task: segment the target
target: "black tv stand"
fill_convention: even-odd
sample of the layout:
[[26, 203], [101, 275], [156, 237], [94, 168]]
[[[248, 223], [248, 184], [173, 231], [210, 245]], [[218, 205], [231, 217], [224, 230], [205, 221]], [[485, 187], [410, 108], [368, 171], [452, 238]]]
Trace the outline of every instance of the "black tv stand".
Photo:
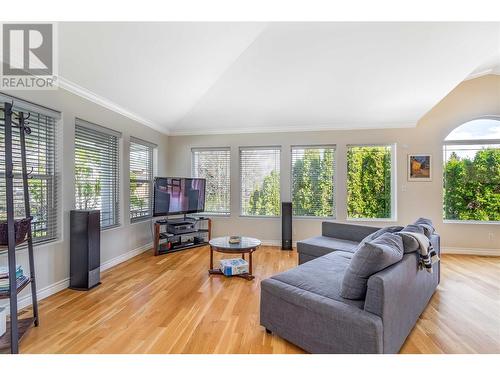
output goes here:
[[[155, 256], [174, 252], [186, 249], [207, 245], [209, 240], [211, 239], [211, 218], [195, 217], [189, 217], [185, 215], [182, 217], [169, 219], [169, 218], [158, 220], [154, 223], [155, 232], [154, 243], [154, 252]], [[167, 228], [169, 223], [179, 223], [182, 222], [190, 222], [195, 224], [195, 228], [191, 231], [179, 234], [173, 233], [169, 233]]]

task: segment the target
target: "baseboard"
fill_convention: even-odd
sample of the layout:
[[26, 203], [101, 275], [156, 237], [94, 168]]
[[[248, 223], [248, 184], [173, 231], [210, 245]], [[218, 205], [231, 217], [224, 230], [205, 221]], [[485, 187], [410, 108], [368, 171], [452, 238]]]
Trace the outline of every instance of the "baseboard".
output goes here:
[[[442, 247], [440, 251], [444, 254], [470, 255], [485, 256], [500, 256], [500, 249], [475, 248], [469, 248], [447, 247]], [[272, 246], [281, 247], [281, 240], [261, 240], [262, 245], [268, 246]], [[295, 249], [298, 241], [293, 241], [292, 245]]]
[[154, 243], [149, 243], [147, 244], [142, 246], [138, 248], [132, 250], [119, 256], [109, 260], [101, 264], [101, 271], [104, 271], [115, 266], [128, 260], [152, 248], [153, 244]]
[[267, 246], [281, 246], [281, 241], [277, 240], [261, 240], [262, 245]]
[[496, 249], [474, 248], [468, 248], [448, 247], [442, 247], [441, 252], [444, 254], [470, 255], [485, 256], [500, 256], [500, 249]]
[[[149, 243], [119, 256], [109, 260], [101, 264], [101, 271], [105, 271], [142, 253], [150, 249], [154, 245], [151, 243]], [[38, 290], [37, 291], [38, 302], [69, 287], [69, 277], [64, 279]], [[31, 293], [30, 293], [18, 299], [18, 310], [31, 306], [32, 302], [31, 297]], [[10, 309], [8, 304], [8, 300], [5, 301], [8, 314]]]
[[[262, 245], [267, 246], [274, 246], [281, 247], [282, 243], [282, 241], [280, 240], [261, 240]], [[296, 247], [297, 241], [293, 241], [292, 243], [292, 247]]]
[[[37, 295], [38, 301], [42, 300], [65, 289], [69, 287], [69, 277], [59, 281], [46, 287], [37, 290]], [[18, 299], [18, 311], [32, 305], [31, 293]], [[9, 308], [7, 305], [7, 311]]]

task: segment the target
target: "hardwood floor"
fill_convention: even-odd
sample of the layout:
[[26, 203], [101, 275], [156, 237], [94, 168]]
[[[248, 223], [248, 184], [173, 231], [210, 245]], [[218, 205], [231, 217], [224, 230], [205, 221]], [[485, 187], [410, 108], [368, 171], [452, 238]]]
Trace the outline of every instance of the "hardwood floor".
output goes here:
[[436, 292], [403, 346], [400, 353], [500, 353], [500, 257], [489, 257], [454, 255], [442, 255], [442, 265], [441, 282]]
[[[103, 273], [101, 286], [89, 292], [65, 290], [40, 302], [41, 326], [31, 330], [21, 343], [21, 353], [302, 353], [301, 349], [274, 335], [267, 334], [259, 324], [260, 280], [295, 266], [297, 262], [297, 253], [281, 251], [272, 247], [263, 247], [254, 254], [254, 281], [220, 276], [208, 276], [209, 252], [207, 248], [194, 249], [153, 258], [151, 250]], [[442, 261], [442, 277], [441, 285], [401, 350], [402, 353], [500, 353], [500, 258], [444, 255]]]

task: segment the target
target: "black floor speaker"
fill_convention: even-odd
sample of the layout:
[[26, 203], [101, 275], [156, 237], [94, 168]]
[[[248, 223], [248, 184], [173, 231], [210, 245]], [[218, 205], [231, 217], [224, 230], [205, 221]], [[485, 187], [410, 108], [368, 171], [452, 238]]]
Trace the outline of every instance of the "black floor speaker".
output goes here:
[[292, 250], [292, 202], [282, 202], [282, 208], [281, 213], [282, 211], [282, 250]]
[[70, 288], [78, 290], [88, 290], [100, 284], [100, 210], [70, 210]]

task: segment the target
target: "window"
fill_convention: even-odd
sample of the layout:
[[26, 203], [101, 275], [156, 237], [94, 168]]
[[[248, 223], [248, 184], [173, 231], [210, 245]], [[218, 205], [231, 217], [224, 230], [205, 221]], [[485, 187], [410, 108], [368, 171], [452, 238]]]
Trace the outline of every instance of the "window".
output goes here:
[[335, 215], [334, 196], [335, 146], [293, 146], [291, 149], [291, 161], [292, 165], [291, 174], [292, 181], [291, 188], [293, 215], [298, 216], [332, 217]]
[[198, 178], [206, 178], [206, 190], [205, 213], [212, 214], [230, 215], [230, 148], [210, 148], [200, 149], [194, 148], [192, 151], [192, 176]]
[[[56, 168], [56, 120], [60, 118], [60, 113], [16, 99], [14, 99], [13, 119], [16, 123], [19, 112], [23, 112], [25, 116], [29, 116], [27, 125], [31, 130], [31, 134], [25, 134], [27, 170], [31, 177], [28, 181], [30, 197], [30, 211], [33, 218], [32, 225], [32, 235], [34, 244], [58, 239], [58, 174]], [[16, 126], [12, 126], [13, 142], [14, 186], [14, 199], [15, 217], [24, 217], [25, 213], [21, 163], [19, 128]], [[4, 112], [0, 110], [0, 220], [6, 220], [5, 153]], [[12, 102], [12, 98], [0, 95], [0, 109], [4, 107], [4, 101]]]
[[119, 140], [121, 134], [109, 129], [77, 119], [75, 131], [75, 183], [76, 209], [97, 209], [101, 211], [101, 230], [119, 225]]
[[393, 171], [395, 168], [393, 146], [389, 145], [353, 145], [347, 147], [347, 210], [348, 218], [353, 219], [392, 219], [395, 213], [394, 204], [395, 204], [394, 183]]
[[152, 197], [153, 175], [153, 152], [156, 145], [131, 137], [129, 158], [130, 166], [130, 218], [131, 222], [136, 222], [142, 220], [147, 219], [152, 217]]
[[445, 220], [451, 220], [487, 222], [500, 222], [500, 118], [491, 117], [474, 120], [466, 123], [453, 130], [446, 138], [443, 146], [444, 156], [444, 170], [443, 214]]
[[241, 214], [244, 216], [280, 216], [280, 147], [245, 147], [240, 149], [240, 166], [241, 188]]

